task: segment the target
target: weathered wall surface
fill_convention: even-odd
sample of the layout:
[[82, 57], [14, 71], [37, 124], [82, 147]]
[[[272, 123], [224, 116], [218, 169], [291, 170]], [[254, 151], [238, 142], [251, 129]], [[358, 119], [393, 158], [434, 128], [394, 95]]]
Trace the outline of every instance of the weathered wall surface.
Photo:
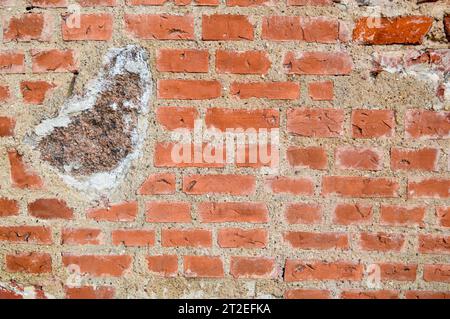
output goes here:
[[[129, 298], [144, 297], [405, 298], [450, 298], [450, 212], [449, 208], [450, 170], [450, 5], [449, 1], [383, 0], [173, 0], [0, 0], [1, 31], [0, 75], [0, 297], [59, 297]], [[279, 128], [279, 164], [269, 170], [264, 163], [176, 163], [171, 156], [171, 131], [181, 128], [192, 130], [196, 119], [209, 128]], [[131, 112], [119, 97], [137, 100], [144, 89], [131, 78], [113, 78], [117, 85], [97, 100], [97, 106], [117, 102], [113, 113], [86, 113], [46, 146], [33, 141], [36, 128], [45, 120], [55, 118], [71, 96], [85, 94], [105, 63], [104, 58], [111, 48], [122, 48], [131, 44], [143, 47], [150, 72], [149, 113]], [[89, 174], [112, 168], [134, 149], [129, 136], [145, 113], [145, 141], [128, 168], [108, 191], [77, 188], [61, 176], [63, 170]], [[95, 136], [100, 162], [93, 152], [83, 153], [89, 145], [87, 136]], [[63, 165], [75, 161], [77, 152], [83, 161], [80, 167]], [[70, 144], [65, 152], [61, 140]]]

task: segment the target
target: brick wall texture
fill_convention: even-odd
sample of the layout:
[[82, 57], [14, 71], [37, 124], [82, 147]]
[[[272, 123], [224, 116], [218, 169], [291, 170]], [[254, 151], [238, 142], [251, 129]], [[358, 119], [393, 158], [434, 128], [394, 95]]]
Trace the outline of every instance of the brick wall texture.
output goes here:
[[[450, 298], [450, 1], [401, 0], [81, 0], [0, 0], [0, 298], [176, 298], [180, 297], [363, 298]], [[148, 116], [148, 128], [143, 150], [115, 191], [94, 200], [65, 183], [26, 138], [38, 123], [55, 116], [68, 97], [83, 92], [97, 73], [109, 48], [137, 44], [146, 50], [153, 84]], [[278, 160], [274, 171], [262, 162], [210, 163], [204, 160], [179, 164], [171, 158], [171, 132], [182, 127], [192, 131], [195, 122], [224, 131], [228, 128], [279, 129]], [[78, 27], [70, 27], [75, 14], [79, 19]]]

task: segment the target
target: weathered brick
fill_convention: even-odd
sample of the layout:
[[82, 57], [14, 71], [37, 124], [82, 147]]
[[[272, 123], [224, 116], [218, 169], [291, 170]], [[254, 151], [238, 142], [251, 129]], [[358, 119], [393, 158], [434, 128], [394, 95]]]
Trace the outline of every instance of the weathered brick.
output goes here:
[[360, 224], [369, 224], [372, 222], [373, 214], [372, 205], [354, 204], [337, 204], [334, 210], [333, 222], [337, 224], [345, 225]]
[[194, 40], [194, 19], [192, 15], [185, 15], [181, 16], [163, 14], [159, 15], [143, 14], [125, 14], [125, 31], [129, 33], [132, 36], [141, 39], [152, 40], [150, 39], [161, 40]]
[[237, 96], [238, 98], [242, 99], [259, 98], [263, 99], [286, 100], [297, 100], [300, 96], [300, 86], [298, 83], [290, 82], [249, 82], [245, 83], [241, 82], [232, 82], [230, 90], [231, 95]]
[[202, 18], [202, 39], [207, 41], [210, 40], [231, 40], [235, 41], [244, 40], [253, 40], [254, 36], [254, 28], [253, 26], [246, 16], [240, 15], [231, 15], [218, 14], [214, 15], [204, 15]]
[[158, 80], [158, 97], [162, 99], [170, 99], [193, 100], [201, 100], [214, 99], [220, 97], [222, 93], [222, 88], [220, 82], [213, 80]]
[[349, 75], [353, 68], [352, 58], [345, 52], [304, 52], [300, 53], [288, 52], [285, 57], [283, 64], [285, 66], [287, 74], [314, 75]]
[[172, 223], [176, 222], [181, 223], [187, 223], [191, 222], [191, 204], [184, 202], [157, 202], [154, 201], [146, 203], [146, 221], [154, 223]]
[[264, 223], [268, 221], [268, 210], [265, 204], [261, 203], [239, 202], [226, 202], [222, 203], [207, 202], [198, 204], [198, 207], [200, 218], [203, 223], [243, 222], [250, 223]]
[[161, 72], [169, 72], [192, 73], [204, 73], [208, 72], [209, 68], [209, 54], [207, 50], [181, 49], [159, 49], [156, 64], [157, 70]]
[[269, 57], [265, 51], [249, 51], [239, 52], [233, 51], [217, 50], [215, 59], [216, 63], [216, 71], [219, 73], [244, 74], [267, 74], [270, 68], [271, 64]]
[[217, 234], [218, 245], [222, 248], [245, 248], [249, 249], [254, 248], [262, 248], [266, 247], [268, 239], [268, 235], [266, 230], [262, 229], [253, 229], [229, 228], [220, 229]]
[[402, 16], [398, 17], [379, 17], [375, 18], [371, 17], [363, 17], [358, 20], [353, 31], [353, 40], [356, 42], [368, 45], [379, 45], [402, 44], [421, 44], [425, 35], [426, 35], [432, 26], [433, 18], [424, 16]]
[[79, 21], [79, 26], [71, 26], [71, 15], [64, 15], [62, 24], [61, 24], [63, 40], [68, 41], [90, 40], [101, 41], [106, 41], [111, 40], [113, 31], [113, 18], [112, 14], [102, 13], [96, 14], [82, 14], [78, 17]]
[[64, 266], [67, 267], [74, 265], [78, 267], [81, 273], [84, 273], [90, 276], [99, 277], [118, 277], [123, 276], [126, 271], [130, 268], [132, 260], [132, 256], [122, 255], [72, 255], [66, 254], [62, 256], [62, 261]]
[[190, 277], [216, 278], [224, 277], [224, 270], [223, 263], [220, 257], [208, 256], [184, 256], [184, 270], [185, 276]]
[[287, 129], [289, 133], [306, 137], [337, 137], [342, 135], [343, 130], [344, 112], [339, 109], [333, 109], [329, 108], [325, 109], [317, 108], [296, 108], [287, 110]]
[[394, 197], [398, 196], [397, 192], [399, 187], [398, 183], [394, 180], [386, 178], [373, 178], [353, 176], [324, 176], [322, 180], [322, 195], [335, 195], [343, 197], [359, 197], [363, 198], [368, 197]]
[[363, 266], [360, 264], [340, 261], [336, 262], [308, 261], [287, 259], [285, 266], [284, 280], [288, 282], [305, 281], [319, 281], [336, 280], [361, 281], [363, 274]]
[[[195, 195], [214, 193], [234, 195], [249, 195], [255, 193], [255, 177], [248, 175], [231, 175], [217, 174], [215, 175], [192, 175], [183, 177], [183, 190], [186, 194]], [[239, 184], [239, 188], [234, 187]]]
[[322, 214], [323, 214], [321, 206], [316, 204], [300, 203], [292, 203], [294, 204], [289, 204], [285, 212], [285, 218], [289, 224], [319, 224], [322, 220]]

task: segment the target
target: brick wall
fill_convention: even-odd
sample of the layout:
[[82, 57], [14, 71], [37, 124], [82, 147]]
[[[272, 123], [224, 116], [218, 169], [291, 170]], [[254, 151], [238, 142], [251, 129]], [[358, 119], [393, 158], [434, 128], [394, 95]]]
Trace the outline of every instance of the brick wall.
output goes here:
[[[450, 136], [450, 5], [449, 1], [263, 0], [0, 0], [1, 28], [0, 73], [0, 298], [43, 297], [75, 298], [156, 297], [392, 298], [450, 298], [450, 157], [448, 140]], [[27, 136], [41, 120], [54, 116], [69, 95], [82, 93], [97, 72], [108, 49], [136, 43], [146, 49], [154, 86], [148, 121], [150, 125], [143, 151], [117, 189], [107, 196], [91, 200], [66, 184], [27, 141]], [[227, 128], [280, 129], [279, 158], [275, 173], [263, 163], [175, 163], [170, 156], [170, 133], [179, 128], [193, 130], [195, 120], [225, 132]], [[71, 27], [73, 16], [74, 3], [80, 5], [79, 27]]]

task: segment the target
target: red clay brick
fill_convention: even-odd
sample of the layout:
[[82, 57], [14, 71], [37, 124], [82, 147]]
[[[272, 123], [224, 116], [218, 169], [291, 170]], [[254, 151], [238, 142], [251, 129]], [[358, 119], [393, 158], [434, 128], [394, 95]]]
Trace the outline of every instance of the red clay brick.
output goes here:
[[322, 220], [322, 210], [321, 206], [316, 204], [298, 203], [289, 204], [286, 210], [285, 215], [286, 220], [290, 224], [319, 224]]
[[246, 16], [240, 15], [229, 15], [217, 14], [215, 15], [204, 15], [202, 18], [202, 39], [207, 41], [210, 40], [231, 40], [235, 41], [244, 40], [253, 40], [254, 36], [254, 28]]
[[209, 69], [208, 62], [209, 64], [209, 55], [208, 51], [204, 50], [184, 49], [159, 49], [156, 64], [157, 70], [161, 72], [201, 73], [206, 73]]
[[154, 201], [146, 203], [146, 222], [159, 223], [187, 223], [191, 222], [191, 204], [184, 202], [156, 202]]

